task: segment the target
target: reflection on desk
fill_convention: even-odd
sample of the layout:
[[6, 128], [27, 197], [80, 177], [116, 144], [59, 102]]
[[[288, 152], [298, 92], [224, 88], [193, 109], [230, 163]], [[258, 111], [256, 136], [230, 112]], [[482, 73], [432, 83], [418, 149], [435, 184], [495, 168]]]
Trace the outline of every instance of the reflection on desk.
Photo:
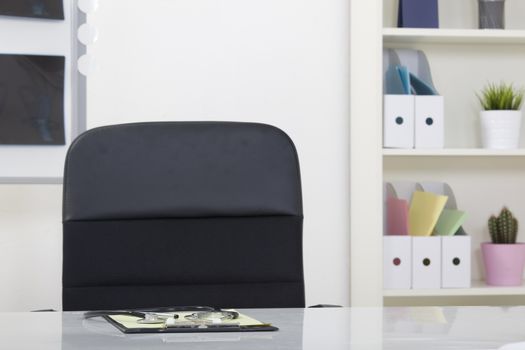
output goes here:
[[465, 349], [497, 349], [508, 343], [525, 342], [525, 307], [500, 308], [496, 307], [423, 307], [419, 308], [343, 308], [309, 309], [275, 309], [241, 310], [245, 314], [271, 322], [280, 328], [279, 332], [252, 333], [136, 334], [124, 334], [102, 319], [83, 320], [81, 312], [49, 313], [0, 313], [0, 349], [54, 349], [71, 350], [76, 349], [170, 349], [177, 345], [189, 350], [198, 349], [310, 349], [402, 350]]

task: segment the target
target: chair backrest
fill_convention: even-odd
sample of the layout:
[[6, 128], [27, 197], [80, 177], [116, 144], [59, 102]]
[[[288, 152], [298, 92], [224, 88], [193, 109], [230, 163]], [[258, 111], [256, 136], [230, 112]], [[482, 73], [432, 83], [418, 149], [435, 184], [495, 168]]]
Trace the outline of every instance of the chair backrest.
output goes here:
[[64, 177], [63, 208], [63, 310], [111, 309], [190, 305], [247, 308], [272, 307], [305, 307], [302, 253], [302, 201], [299, 165], [295, 148], [288, 135], [273, 126], [251, 123], [215, 122], [153, 122], [109, 126], [88, 130], [73, 142], [67, 154]]

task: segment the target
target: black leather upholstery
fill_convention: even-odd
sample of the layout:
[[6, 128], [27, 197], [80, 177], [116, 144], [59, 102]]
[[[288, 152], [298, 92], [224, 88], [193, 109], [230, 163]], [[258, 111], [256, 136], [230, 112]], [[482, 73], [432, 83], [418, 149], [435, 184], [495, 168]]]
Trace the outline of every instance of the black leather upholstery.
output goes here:
[[63, 224], [64, 243], [63, 278], [63, 310], [109, 309], [188, 305], [209, 305], [221, 307], [304, 307], [304, 293], [302, 254], [302, 204], [299, 169], [295, 147], [287, 135], [277, 128], [262, 124], [219, 122], [168, 122], [117, 125], [93, 129], [79, 136], [72, 144], [67, 155], [64, 179]]

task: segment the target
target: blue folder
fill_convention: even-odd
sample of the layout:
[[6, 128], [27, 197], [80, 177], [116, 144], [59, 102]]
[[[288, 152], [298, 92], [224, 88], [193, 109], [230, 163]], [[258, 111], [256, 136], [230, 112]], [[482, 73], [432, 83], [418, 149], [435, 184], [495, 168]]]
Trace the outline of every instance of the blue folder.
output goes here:
[[417, 28], [439, 28], [438, 9], [438, 0], [399, 0], [398, 19], [398, 27]]
[[384, 93], [387, 94], [400, 95], [407, 94], [405, 86], [401, 79], [396, 66], [390, 66], [385, 74], [385, 89]]
[[409, 73], [411, 86], [413, 90], [416, 95], [438, 95], [437, 91], [430, 85], [415, 75], [411, 73]]

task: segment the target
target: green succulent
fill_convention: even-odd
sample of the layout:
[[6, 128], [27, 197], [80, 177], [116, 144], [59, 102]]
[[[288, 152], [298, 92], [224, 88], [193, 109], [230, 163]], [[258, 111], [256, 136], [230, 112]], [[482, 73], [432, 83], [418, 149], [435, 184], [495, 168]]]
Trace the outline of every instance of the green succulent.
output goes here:
[[523, 88], [517, 89], [511, 84], [502, 82], [498, 84], [490, 83], [481, 90], [481, 94], [476, 94], [482, 106], [483, 110], [520, 110], [524, 99], [525, 90]]
[[512, 244], [516, 243], [518, 228], [518, 223], [517, 219], [513, 217], [511, 211], [504, 207], [500, 213], [497, 217], [493, 215], [489, 218], [488, 222], [488, 226], [491, 239], [493, 243], [500, 244]]

